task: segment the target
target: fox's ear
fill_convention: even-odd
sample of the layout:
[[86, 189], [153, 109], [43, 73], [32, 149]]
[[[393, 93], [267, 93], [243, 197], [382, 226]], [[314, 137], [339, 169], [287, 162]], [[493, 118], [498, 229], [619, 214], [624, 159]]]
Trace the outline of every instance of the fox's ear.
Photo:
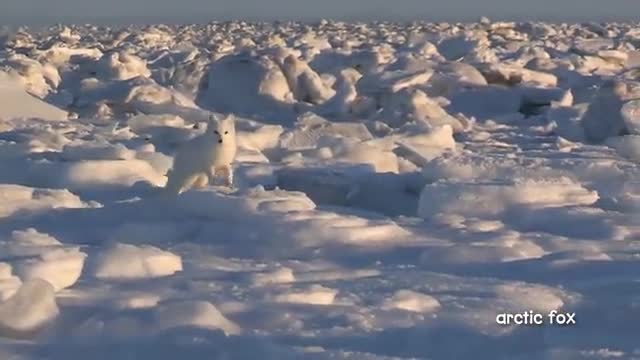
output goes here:
[[210, 114], [208, 119], [209, 123], [214, 123], [219, 121], [218, 117], [213, 113]]
[[235, 115], [233, 114], [229, 114], [225, 119], [226, 122], [234, 123], [235, 121]]

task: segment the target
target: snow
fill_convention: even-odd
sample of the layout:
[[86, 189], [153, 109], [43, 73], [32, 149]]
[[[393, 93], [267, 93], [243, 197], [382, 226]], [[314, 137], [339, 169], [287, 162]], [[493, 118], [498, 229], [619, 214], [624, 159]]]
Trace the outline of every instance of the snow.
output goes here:
[[2, 184], [0, 187], [0, 198], [2, 201], [0, 208], [0, 217], [8, 217], [20, 212], [34, 212], [48, 209], [65, 208], [81, 208], [87, 206], [80, 198], [67, 190], [31, 188], [19, 185], [9, 184]]
[[399, 309], [414, 312], [423, 313], [427, 313], [435, 311], [441, 306], [438, 300], [431, 296], [410, 290], [397, 290], [392, 297], [385, 301], [381, 308], [388, 309]]
[[0, 119], [5, 119], [21, 117], [24, 118], [40, 118], [50, 120], [65, 120], [68, 116], [67, 112], [54, 106], [50, 105], [25, 91], [23, 86], [20, 81], [13, 76], [4, 72], [0, 72]]
[[60, 311], [57, 305], [53, 288], [48, 282], [39, 279], [35, 279], [23, 284], [14, 295], [0, 304], [0, 334], [4, 337], [27, 337], [31, 336], [58, 316]]
[[299, 291], [294, 291], [280, 294], [275, 297], [275, 301], [279, 302], [292, 303], [316, 305], [331, 305], [334, 301], [337, 294], [336, 290], [318, 285], [312, 285], [306, 289]]
[[488, 216], [497, 215], [514, 207], [524, 207], [539, 208], [584, 205], [591, 205], [598, 200], [597, 192], [588, 190], [567, 178], [559, 178], [557, 179], [527, 180], [522, 181], [517, 179], [511, 182], [500, 183], [482, 182], [461, 183], [449, 182], [438, 182], [426, 185], [421, 194], [418, 215], [425, 218], [429, 218], [437, 214], [456, 214], [468, 216]]
[[96, 257], [93, 273], [95, 277], [103, 279], [138, 279], [163, 277], [172, 275], [182, 270], [182, 262], [180, 257], [169, 252], [164, 251], [152, 246], [137, 247], [133, 245], [117, 243], [104, 251]]
[[[592, 23], [495, 22], [483, 17], [479, 23], [301, 22], [257, 23], [234, 21], [187, 25], [109, 26], [75, 25], [15, 29], [2, 36], [0, 87], [0, 359], [256, 359], [575, 359], [634, 358], [640, 355], [637, 339], [640, 184], [638, 48], [640, 32], [633, 23]], [[221, 178], [172, 196], [162, 190], [181, 146], [205, 133], [211, 116], [235, 116], [237, 154], [233, 163], [234, 187], [221, 186]], [[577, 325], [502, 325], [496, 319], [499, 314], [539, 313], [546, 319], [550, 312], [575, 313]]]

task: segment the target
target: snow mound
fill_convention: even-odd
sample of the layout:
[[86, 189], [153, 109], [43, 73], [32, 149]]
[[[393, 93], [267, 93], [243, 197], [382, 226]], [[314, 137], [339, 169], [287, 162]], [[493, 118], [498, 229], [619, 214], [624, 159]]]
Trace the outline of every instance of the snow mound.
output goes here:
[[349, 122], [334, 123], [327, 120], [314, 114], [307, 113], [302, 115], [297, 122], [295, 129], [284, 132], [280, 138], [280, 146], [289, 150], [301, 150], [318, 148], [327, 138], [339, 138], [346, 137], [364, 141], [373, 139], [372, 135], [365, 125], [361, 123], [347, 123]]
[[293, 283], [295, 280], [294, 274], [292, 269], [285, 267], [283, 267], [276, 270], [269, 272], [254, 274], [252, 277], [252, 283], [257, 286], [262, 286], [274, 284]]
[[532, 310], [536, 312], [544, 313], [561, 308], [564, 304], [564, 300], [559, 296], [559, 292], [544, 286], [520, 283], [510, 283], [496, 286], [495, 291], [496, 295], [508, 302], [511, 309], [517, 312], [527, 311]]
[[282, 66], [282, 70], [286, 78], [295, 99], [314, 104], [321, 104], [335, 95], [335, 91], [329, 87], [325, 85], [319, 75], [309, 67], [307, 63], [297, 58], [295, 55], [291, 54], [284, 59]]
[[95, 315], [75, 329], [74, 336], [85, 339], [104, 339], [105, 337], [115, 339], [137, 339], [169, 333], [173, 330], [192, 328], [211, 330], [220, 330], [227, 335], [238, 335], [243, 331], [239, 326], [227, 318], [212, 304], [206, 301], [188, 300], [162, 302], [150, 307], [145, 306], [138, 308], [112, 313]]
[[240, 221], [245, 218], [250, 214], [266, 213], [267, 212], [286, 213], [300, 211], [307, 211], [315, 209], [315, 205], [305, 194], [297, 192], [288, 192], [279, 190], [273, 191], [266, 191], [259, 189], [255, 189], [247, 196], [237, 196], [220, 193], [213, 190], [189, 191], [182, 193], [178, 198], [177, 206], [181, 211], [198, 216], [204, 216], [222, 221], [231, 221], [235, 222]]
[[[581, 122], [584, 129], [587, 140], [594, 142], [601, 142], [610, 137], [621, 135], [626, 129], [625, 121], [622, 110], [624, 103], [624, 97], [627, 93], [627, 89], [624, 83], [612, 81], [606, 83], [599, 90], [596, 96], [590, 103], [586, 112], [583, 116]], [[632, 110], [627, 107], [627, 111]]]
[[218, 329], [222, 330], [228, 335], [236, 335], [241, 333], [241, 328], [236, 324], [228, 319], [211, 303], [202, 301], [180, 301], [182, 302], [163, 303], [153, 309], [153, 316], [155, 325], [154, 328], [157, 331], [187, 326], [193, 326], [208, 329]]
[[293, 98], [286, 78], [277, 64], [266, 56], [256, 57], [246, 54], [237, 54], [224, 57], [211, 64], [208, 76], [208, 86], [199, 96], [199, 104], [204, 107], [227, 113], [233, 113], [243, 116], [257, 116], [268, 119], [278, 116], [290, 117]]
[[24, 230], [17, 230], [12, 232], [11, 237], [8, 241], [0, 242], [0, 248], [7, 260], [13, 267], [16, 275], [24, 282], [37, 278], [48, 281], [56, 292], [72, 286], [77, 282], [81, 275], [86, 257], [85, 253], [80, 252], [78, 247], [66, 246], [52, 236], [39, 232], [35, 229], [31, 228]]
[[488, 83], [492, 84], [509, 85], [513, 85], [523, 83], [527, 83], [538, 86], [549, 87], [554, 87], [558, 85], [558, 80], [556, 76], [552, 74], [528, 69], [508, 64], [496, 64], [498, 63], [479, 67], [479, 70], [486, 79]]
[[0, 119], [23, 118], [36, 118], [48, 120], [60, 121], [68, 119], [68, 113], [33, 96], [27, 93], [19, 82], [6, 73], [0, 71]]
[[159, 174], [149, 162], [137, 159], [129, 160], [88, 160], [63, 164], [63, 170], [58, 181], [60, 185], [68, 188], [77, 189], [99, 186], [131, 186], [137, 182], [141, 181], [145, 181], [156, 186], [164, 186], [166, 179], [164, 175]]
[[513, 89], [492, 85], [483, 87], [476, 87], [459, 91], [452, 94], [449, 99], [451, 103], [448, 108], [448, 112], [459, 112], [467, 116], [476, 118], [480, 120], [493, 119], [500, 116], [504, 116], [519, 113], [521, 107], [523, 103], [523, 94], [519, 91]]
[[163, 277], [172, 275], [182, 270], [182, 261], [180, 256], [164, 251], [152, 246], [142, 246], [138, 247], [133, 245], [118, 243], [105, 250], [97, 256], [95, 265], [92, 270], [95, 277], [102, 279], [139, 279]]
[[12, 274], [12, 268], [10, 264], [4, 262], [0, 262], [0, 301], [5, 301], [15, 293], [22, 284], [22, 281], [17, 277]]
[[127, 124], [133, 132], [137, 133], [141, 133], [150, 128], [161, 127], [175, 127], [180, 128], [185, 127], [185, 121], [181, 117], [173, 115], [168, 115], [139, 115], [132, 117], [127, 120]]
[[407, 159], [418, 166], [423, 166], [437, 157], [447, 152], [453, 152], [457, 151], [456, 143], [453, 134], [453, 128], [449, 125], [445, 125], [425, 131], [421, 131], [417, 134], [410, 134], [397, 137], [396, 144], [399, 146], [394, 151], [397, 155]]
[[617, 151], [619, 155], [627, 158], [633, 161], [640, 162], [640, 135], [625, 135], [627, 136], [614, 137], [608, 138], [605, 142], [606, 145], [613, 147]]
[[117, 144], [113, 145], [109, 144], [105, 145], [84, 144], [82, 145], [76, 145], [72, 146], [68, 145], [64, 146], [61, 155], [62, 160], [68, 161], [91, 160], [129, 160], [135, 158], [135, 151], [129, 149], [125, 146], [121, 144]]
[[382, 309], [398, 309], [420, 313], [431, 313], [436, 311], [440, 308], [440, 304], [438, 300], [431, 296], [410, 290], [398, 290], [393, 296], [385, 301], [382, 305]]
[[[244, 194], [223, 194], [212, 188], [185, 192], [177, 198], [176, 209], [186, 215], [227, 224], [242, 224], [242, 230], [235, 230], [234, 233], [242, 232], [241, 241], [233, 245], [243, 244], [247, 247], [246, 241], [251, 241], [251, 247], [265, 251], [275, 251], [287, 253], [305, 248], [331, 244], [346, 244], [354, 246], [373, 246], [404, 241], [410, 233], [389, 219], [371, 219], [357, 216], [317, 210], [314, 203], [303, 193], [278, 190], [268, 191], [258, 187]], [[210, 237], [221, 238], [217, 227]]]
[[597, 201], [599, 197], [596, 191], [590, 191], [568, 178], [564, 178], [538, 180], [526, 179], [508, 183], [480, 183], [459, 183], [439, 181], [435, 183], [426, 185], [421, 194], [418, 211], [418, 216], [428, 219], [438, 214], [449, 213], [471, 216], [485, 217], [499, 214], [513, 207], [518, 207], [522, 206], [535, 208], [556, 207], [575, 205], [590, 205]]
[[261, 151], [268, 149], [276, 148], [278, 145], [280, 137], [285, 129], [281, 126], [277, 125], [263, 125], [250, 131], [246, 131], [236, 130], [237, 141], [236, 139], [239, 148], [252, 149]]
[[636, 135], [640, 135], [640, 100], [633, 100], [625, 103], [622, 107], [621, 111], [624, 122], [628, 131], [632, 134]]
[[66, 190], [44, 189], [32, 188], [18, 185], [4, 184], [0, 184], [0, 218], [4, 217], [8, 217], [20, 212], [35, 212], [60, 208], [83, 208], [88, 207], [79, 197]]
[[58, 316], [59, 310], [55, 298], [55, 294], [52, 285], [45, 281], [39, 279], [35, 279], [23, 284], [13, 296], [0, 304], [0, 336], [11, 337], [31, 337], [39, 330]]
[[53, 286], [55, 291], [59, 291], [72, 286], [77, 282], [81, 275], [86, 256], [87, 255], [75, 249], [59, 249], [61, 250], [50, 251], [42, 253], [38, 258], [32, 258], [15, 262], [15, 273], [24, 281], [38, 278], [46, 280]]
[[424, 251], [421, 255], [420, 259], [421, 263], [428, 265], [440, 264], [447, 265], [491, 264], [528, 259], [537, 259], [546, 254], [543, 248], [532, 242], [523, 240], [517, 238], [513, 238], [506, 241], [496, 241], [487, 243], [469, 244], [457, 244], [443, 247], [439, 247]]
[[113, 53], [104, 54], [96, 64], [96, 73], [101, 79], [110, 80], [126, 80], [137, 77], [150, 77], [151, 73], [147, 68], [146, 62], [135, 55], [124, 52], [111, 52]]
[[447, 154], [438, 157], [428, 162], [422, 169], [422, 174], [427, 181], [434, 182], [440, 180], [444, 180], [471, 181], [477, 179], [493, 179], [505, 177], [510, 177], [516, 172], [519, 167], [518, 163], [514, 160], [505, 158], [501, 159], [489, 158], [482, 156], [475, 156], [472, 154], [464, 153], [451, 155]]
[[318, 285], [312, 285], [303, 291], [293, 291], [277, 295], [274, 299], [276, 302], [291, 303], [315, 305], [332, 305], [338, 292], [337, 290]]

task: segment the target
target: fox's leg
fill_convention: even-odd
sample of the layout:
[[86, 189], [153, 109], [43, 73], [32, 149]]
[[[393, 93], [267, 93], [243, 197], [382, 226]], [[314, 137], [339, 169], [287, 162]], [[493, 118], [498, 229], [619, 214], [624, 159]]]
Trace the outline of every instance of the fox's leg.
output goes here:
[[215, 167], [209, 167], [207, 170], [206, 176], [209, 184], [213, 184], [215, 180], [215, 177], [216, 171]]
[[197, 173], [191, 175], [186, 178], [180, 192], [184, 192], [195, 186], [194, 185], [198, 182], [200, 175], [201, 177], [201, 173]]
[[168, 174], [168, 178], [167, 182], [165, 186], [165, 191], [167, 194], [178, 195], [184, 185], [185, 180], [184, 176], [172, 169]]
[[191, 188], [198, 179], [202, 174], [201, 173], [191, 174], [186, 174], [183, 172], [173, 170], [169, 173], [169, 177], [165, 189], [166, 193], [176, 195]]
[[201, 173], [199, 174], [198, 174], [193, 184], [194, 189], [195, 188], [202, 188], [208, 185], [211, 181], [209, 175], [205, 173]]
[[218, 172], [222, 174], [225, 178], [226, 184], [229, 187], [233, 187], [233, 170], [230, 164], [226, 166], [220, 167], [216, 169], [216, 172]]

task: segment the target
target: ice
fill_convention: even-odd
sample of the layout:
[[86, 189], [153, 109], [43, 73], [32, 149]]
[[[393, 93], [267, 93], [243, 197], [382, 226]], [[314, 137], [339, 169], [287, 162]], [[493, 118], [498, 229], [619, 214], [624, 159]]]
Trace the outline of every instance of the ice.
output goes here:
[[179, 256], [152, 246], [142, 246], [140, 247], [128, 244], [116, 243], [105, 250], [97, 256], [92, 272], [97, 278], [106, 279], [138, 279], [153, 278], [169, 276], [183, 270], [182, 260]]

